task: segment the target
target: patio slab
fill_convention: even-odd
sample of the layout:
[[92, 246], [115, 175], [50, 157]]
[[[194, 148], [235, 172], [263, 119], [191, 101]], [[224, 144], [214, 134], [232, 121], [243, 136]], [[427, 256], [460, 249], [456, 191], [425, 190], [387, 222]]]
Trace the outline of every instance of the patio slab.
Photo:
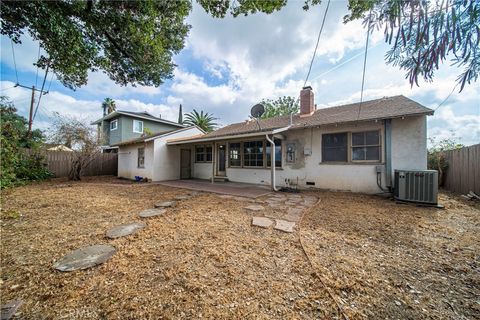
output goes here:
[[175, 180], [160, 182], [157, 184], [178, 188], [200, 191], [229, 195], [241, 197], [255, 198], [269, 194], [272, 192], [268, 186], [257, 185], [253, 184], [230, 182], [215, 182], [213, 183], [209, 180], [190, 179], [186, 180]]

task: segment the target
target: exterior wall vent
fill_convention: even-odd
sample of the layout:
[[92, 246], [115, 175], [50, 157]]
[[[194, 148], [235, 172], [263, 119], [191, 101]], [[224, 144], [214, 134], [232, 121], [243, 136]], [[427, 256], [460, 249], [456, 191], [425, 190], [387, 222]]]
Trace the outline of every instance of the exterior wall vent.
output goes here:
[[308, 181], [307, 180], [306, 185], [314, 186], [315, 184], [315, 182], [312, 182]]
[[395, 178], [394, 193], [394, 197], [396, 200], [413, 202], [433, 205], [437, 205], [438, 201], [438, 172], [435, 170], [395, 170], [394, 176]]

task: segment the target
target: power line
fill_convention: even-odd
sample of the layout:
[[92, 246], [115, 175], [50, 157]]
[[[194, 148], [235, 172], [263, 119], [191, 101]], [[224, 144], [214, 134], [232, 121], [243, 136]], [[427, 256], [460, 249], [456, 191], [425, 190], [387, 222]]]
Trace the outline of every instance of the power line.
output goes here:
[[54, 74], [52, 71], [51, 75], [47, 91], [47, 94], [50, 90], [50, 89], [52, 82]]
[[38, 80], [38, 72], [39, 70], [38, 61], [40, 57], [40, 44], [39, 42], [38, 53], [37, 58], [37, 62], [36, 77], [35, 86], [37, 86]]
[[46, 80], [48, 73], [49, 69], [49, 65], [48, 64], [45, 73], [45, 74], [42, 85], [40, 92], [39, 97], [35, 111], [33, 116], [33, 120], [34, 120], [38, 109], [40, 104], [41, 98], [45, 94], [44, 91], [43, 91]]
[[308, 72], [303, 87], [305, 87], [309, 77], [313, 63], [315, 58], [319, 43], [320, 37], [322, 33], [324, 26], [330, 3], [330, 0], [328, 0], [326, 9], [322, 20], [321, 27], [319, 31], [316, 44], [312, 58], [310, 64]]
[[370, 32], [370, 18], [369, 16], [369, 21], [367, 29], [367, 34], [365, 50], [364, 57], [363, 69], [362, 76], [361, 95], [360, 102], [363, 102], [363, 95], [365, 78], [366, 68], [367, 56], [368, 52], [368, 48]]
[[458, 82], [453, 88], [446, 98], [434, 109], [434, 112], [438, 110], [450, 97], [453, 93], [458, 85]]
[[[362, 51], [358, 53], [350, 58], [337, 65], [336, 65], [330, 69], [320, 74], [312, 79], [313, 80], [317, 79], [339, 68], [357, 58], [362, 55], [364, 55], [364, 50], [362, 50]], [[369, 48], [371, 50], [377, 47], [382, 43], [380, 42]]]
[[16, 61], [14, 48], [13, 41], [12, 39], [11, 42], [12, 52], [14, 64], [17, 83], [17, 84], [19, 83], [18, 76]]
[[0, 89], [0, 91], [3, 91], [1, 92], [17, 87], [15, 86], [11, 86], [13, 87], [9, 87]]
[[363, 69], [362, 76], [361, 95], [360, 100], [360, 104], [358, 110], [357, 119], [358, 121], [361, 112], [361, 108], [363, 100], [364, 84], [365, 80], [366, 66], [368, 49], [371, 21], [371, 11], [369, 15], [369, 20], [367, 28], [367, 35], [365, 48], [364, 57]]

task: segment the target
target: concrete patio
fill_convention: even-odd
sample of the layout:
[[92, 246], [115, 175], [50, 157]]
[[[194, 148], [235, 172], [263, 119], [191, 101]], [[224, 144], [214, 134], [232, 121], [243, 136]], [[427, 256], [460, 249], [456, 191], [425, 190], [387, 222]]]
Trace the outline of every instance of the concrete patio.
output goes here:
[[272, 192], [269, 186], [251, 184], [234, 182], [216, 182], [212, 183], [210, 180], [192, 179], [186, 180], [175, 180], [160, 182], [158, 184], [171, 187], [188, 189], [190, 190], [210, 192], [215, 193], [236, 196], [252, 198], [257, 198], [268, 194]]

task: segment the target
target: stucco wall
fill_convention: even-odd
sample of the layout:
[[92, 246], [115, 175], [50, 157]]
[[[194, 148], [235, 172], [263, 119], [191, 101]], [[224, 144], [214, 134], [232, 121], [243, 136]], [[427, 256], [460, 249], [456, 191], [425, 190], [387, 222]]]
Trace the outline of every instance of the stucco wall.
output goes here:
[[[354, 125], [327, 126], [320, 128], [292, 130], [282, 134], [285, 138], [282, 142], [282, 169], [276, 169], [277, 186], [284, 186], [287, 178], [301, 188], [315, 188], [335, 190], [343, 190], [356, 192], [375, 193], [380, 192], [376, 180], [377, 176], [376, 171], [376, 166], [382, 166], [384, 171], [381, 175], [382, 184], [385, 188], [384, 149], [384, 125], [383, 121], [376, 122], [372, 121]], [[373, 163], [344, 163], [340, 164], [322, 163], [321, 144], [322, 134], [340, 132], [368, 131], [369, 130], [380, 130], [381, 148], [381, 161]], [[392, 168], [426, 169], [426, 116], [420, 116], [401, 119], [393, 119], [392, 124]], [[226, 168], [226, 175], [230, 181], [234, 181], [259, 184], [270, 184], [271, 169]], [[211, 164], [202, 164], [194, 163], [194, 178], [211, 179], [212, 168]], [[296, 162], [291, 164], [286, 163], [286, 145], [291, 142], [296, 142]], [[304, 155], [304, 149], [311, 149], [311, 155]], [[314, 183], [314, 186], [307, 185], [307, 182]]]
[[[202, 132], [195, 127], [193, 127], [188, 129], [165, 136], [154, 140], [154, 162], [153, 181], [160, 181], [180, 179], [180, 149], [190, 149], [191, 146], [167, 146], [167, 140], [181, 138], [199, 134]], [[193, 164], [193, 155], [192, 157], [192, 162]]]
[[141, 137], [141, 133], [133, 132], [133, 120], [143, 121], [144, 129], [149, 129], [153, 133], [167, 132], [168, 131], [179, 129], [179, 127], [171, 125], [148, 120], [144, 119], [137, 119], [130, 117], [122, 115], [119, 122], [122, 122], [121, 131], [122, 136], [121, 137], [122, 141], [130, 140]]
[[404, 119], [392, 119], [392, 170], [397, 169], [410, 169], [423, 170], [427, 169], [427, 133], [426, 116], [421, 116], [417, 117], [407, 117]]
[[[124, 146], [119, 147], [118, 158], [118, 176], [129, 179], [133, 179], [137, 176], [148, 177], [146, 178], [152, 179], [153, 175], [153, 155], [154, 157], [153, 148], [154, 144], [152, 142], [148, 143], [141, 143], [132, 145]], [[145, 168], [138, 168], [137, 164], [138, 154], [138, 148], [142, 148], [140, 147], [145, 147], [145, 162], [144, 160]]]

